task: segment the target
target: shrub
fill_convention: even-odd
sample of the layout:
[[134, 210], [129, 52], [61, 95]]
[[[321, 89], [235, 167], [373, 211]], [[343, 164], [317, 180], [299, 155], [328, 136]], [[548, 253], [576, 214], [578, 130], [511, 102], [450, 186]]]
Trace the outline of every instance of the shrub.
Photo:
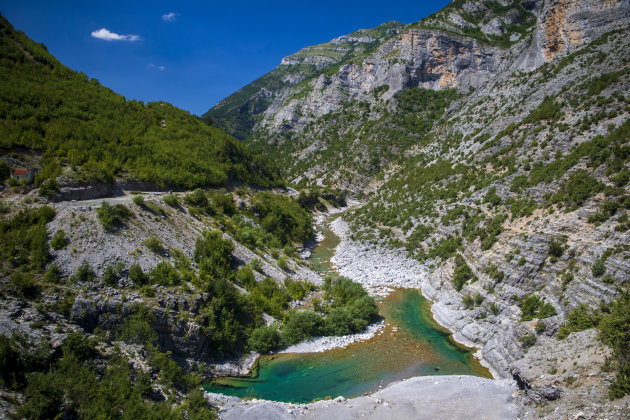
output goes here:
[[166, 261], [162, 261], [149, 271], [148, 277], [151, 284], [158, 284], [164, 286], [178, 286], [181, 282], [181, 276], [177, 269], [170, 264], [170, 263]]
[[64, 401], [64, 391], [54, 384], [47, 375], [40, 372], [36, 372], [29, 376], [28, 384], [24, 392], [27, 401], [19, 407], [17, 414], [18, 418], [47, 419], [57, 418], [61, 416], [60, 409], [63, 405]]
[[284, 285], [288, 293], [293, 299], [298, 300], [302, 300], [306, 296], [307, 292], [314, 290], [314, 286], [311, 283], [294, 280], [287, 278], [284, 281]]
[[262, 261], [260, 258], [256, 257], [250, 261], [251, 268], [256, 271], [261, 272], [262, 272]]
[[87, 261], [84, 261], [77, 269], [74, 274], [73, 280], [77, 282], [90, 282], [95, 278], [95, 274], [93, 270]]
[[158, 382], [163, 385], [170, 386], [174, 385], [181, 388], [185, 380], [183, 374], [183, 370], [171, 357], [171, 352], [169, 351], [165, 353], [158, 351], [150, 346], [152, 350], [149, 356], [149, 361], [150, 366], [159, 372]]
[[596, 327], [599, 324], [600, 318], [599, 314], [595, 311], [591, 310], [587, 305], [583, 304], [572, 310], [567, 316], [565, 324], [559, 328], [557, 335], [557, 339], [564, 339], [572, 332], [577, 332]]
[[297, 257], [297, 253], [295, 247], [289, 244], [287, 244], [283, 247], [282, 252], [283, 250], [284, 254], [290, 257]]
[[304, 243], [313, 236], [312, 221], [312, 215], [298, 204], [297, 200], [268, 192], [264, 192], [256, 195], [253, 201], [253, 209], [259, 216], [260, 224], [266, 231], [274, 236], [284, 245], [290, 242]]
[[604, 261], [600, 259], [593, 264], [592, 268], [592, 275], [595, 277], [599, 277], [603, 275], [605, 273], [606, 269]]
[[325, 319], [325, 329], [327, 334], [340, 336], [349, 334], [353, 332], [352, 326], [353, 322], [352, 316], [349, 310], [345, 307], [337, 307], [332, 309], [331, 309]]
[[518, 339], [524, 348], [527, 348], [532, 346], [536, 344], [537, 340], [537, 339], [536, 335], [532, 334], [528, 335], [526, 335]]
[[360, 326], [356, 323], [354, 330], [357, 331], [362, 331], [366, 327], [368, 323], [374, 321], [378, 314], [378, 308], [374, 300], [371, 296], [365, 295], [355, 300], [348, 306], [349, 310], [352, 315], [355, 323], [359, 320], [365, 321], [365, 326]]
[[554, 257], [558, 258], [562, 256], [564, 252], [564, 247], [563, 249], [562, 243], [554, 238], [552, 238], [549, 244], [548, 250], [548, 254]]
[[32, 298], [36, 297], [39, 293], [39, 286], [32, 274], [16, 271], [11, 274], [11, 283], [18, 295], [27, 298]]
[[281, 317], [288, 304], [290, 297], [273, 279], [267, 277], [258, 283], [254, 282], [248, 285], [247, 288], [250, 293], [248, 298], [253, 306], [276, 317]]
[[237, 209], [236, 208], [232, 194], [212, 193], [211, 195], [212, 205], [215, 211], [230, 216], [236, 213]]
[[31, 231], [30, 246], [30, 253], [31, 265], [35, 268], [39, 270], [43, 269], [50, 258], [47, 234], [46, 228], [44, 224], [40, 223]]
[[626, 185], [630, 180], [630, 172], [624, 171], [626, 172], [621, 172], [611, 177], [611, 181], [613, 181], [617, 187], [622, 187]]
[[59, 188], [57, 183], [55, 179], [51, 178], [44, 181], [41, 185], [39, 189], [39, 194], [42, 196], [47, 197], [51, 197]]
[[466, 294], [462, 296], [462, 303], [466, 309], [470, 309], [474, 307], [474, 299], [471, 295], [467, 294]]
[[232, 279], [235, 273], [232, 269], [234, 244], [228, 239], [223, 239], [221, 231], [210, 230], [203, 233], [202, 237], [198, 238], [195, 244], [194, 259], [199, 265], [200, 271], [214, 278]]
[[462, 243], [462, 238], [459, 236], [454, 236], [448, 235], [431, 249], [428, 254], [429, 258], [439, 257], [443, 260], [447, 259], [453, 256], [460, 247]]
[[599, 336], [603, 343], [609, 346], [613, 349], [613, 358], [615, 362], [617, 370], [615, 382], [612, 383], [609, 392], [609, 397], [612, 399], [620, 398], [627, 394], [630, 394], [630, 361], [628, 349], [630, 348], [630, 306], [630, 295], [626, 292], [622, 292], [621, 296], [615, 301], [611, 303], [608, 313], [604, 314], [599, 325]]
[[345, 306], [364, 296], [368, 295], [361, 284], [354, 282], [350, 279], [344, 277], [334, 278], [329, 276], [325, 278], [322, 288], [332, 301], [333, 306]]
[[275, 327], [267, 326], [262, 326], [253, 330], [248, 340], [249, 347], [254, 351], [261, 353], [268, 353], [278, 349], [281, 345], [281, 334]]
[[281, 256], [277, 261], [278, 267], [285, 271], [288, 271], [289, 269], [289, 268], [286, 256]]
[[585, 171], [580, 169], [572, 174], [567, 181], [563, 189], [566, 195], [568, 204], [580, 206], [595, 193], [600, 191], [604, 188], [602, 184], [592, 177]]
[[59, 250], [65, 248], [68, 244], [69, 242], [67, 238], [64, 230], [60, 229], [54, 234], [52, 239], [51, 241], [51, 245], [54, 250]]
[[106, 269], [105, 273], [103, 277], [103, 281], [106, 285], [111, 286], [115, 286], [117, 283], [118, 279], [118, 275], [117, 271], [113, 266], [109, 265]]
[[132, 200], [134, 204], [135, 204], [140, 207], [143, 207], [145, 204], [144, 197], [141, 195], [135, 195]]
[[132, 281], [137, 285], [144, 285], [147, 281], [148, 280], [140, 265], [136, 263], [132, 265], [129, 269], [128, 277]]
[[458, 254], [455, 260], [456, 267], [454, 271], [453, 282], [454, 286], [457, 291], [461, 291], [463, 287], [469, 280], [473, 280], [473, 282], [477, 280], [472, 271], [463, 258]]
[[535, 318], [543, 319], [552, 316], [556, 314], [556, 311], [552, 304], [544, 303], [541, 299], [534, 295], [527, 295], [520, 300], [520, 304], [522, 313], [521, 320], [524, 321], [529, 321]]
[[175, 194], [168, 194], [163, 197], [163, 199], [164, 203], [171, 207], [175, 208], [179, 206], [179, 200], [177, 195]]
[[59, 282], [60, 274], [60, 270], [57, 264], [53, 263], [49, 267], [45, 273], [44, 278], [46, 282], [55, 284]]
[[202, 189], [198, 188], [190, 193], [185, 195], [184, 199], [184, 203], [189, 206], [197, 207], [203, 209], [207, 208], [209, 204], [208, 198]]
[[498, 205], [502, 203], [501, 197], [497, 195], [495, 187], [491, 187], [486, 194], [483, 201], [485, 203], [489, 203], [493, 207]]
[[133, 217], [133, 213], [125, 206], [121, 204], [111, 205], [105, 201], [103, 201], [100, 208], [97, 211], [97, 216], [103, 227], [107, 231], [112, 230], [121, 225], [127, 220]]
[[250, 266], [248, 264], [243, 266], [239, 267], [235, 277], [236, 283], [247, 288], [251, 286], [256, 282], [254, 274]]
[[3, 161], [5, 160], [0, 160], [0, 183], [4, 182], [4, 181], [10, 177], [11, 171], [10, 167], [7, 162]]
[[561, 105], [555, 102], [554, 97], [548, 96], [541, 102], [537, 108], [530, 112], [530, 113], [523, 121], [523, 123], [530, 123], [534, 124], [540, 121], [551, 120], [555, 120], [559, 115], [561, 111]]
[[151, 251], [156, 254], [160, 255], [164, 254], [166, 250], [165, 249], [162, 244], [161, 240], [155, 236], [150, 236], [145, 242], [144, 240], [144, 245]]
[[499, 270], [496, 265], [492, 264], [491, 264], [486, 267], [485, 266], [484, 272], [487, 274], [497, 282], [501, 282], [504, 278], [505, 275], [503, 271]]
[[526, 188], [528, 184], [528, 176], [526, 175], [517, 175], [519, 176], [515, 176], [511, 184], [510, 191], [513, 192], [521, 192], [523, 188]]
[[532, 215], [534, 210], [537, 208], [536, 202], [534, 200], [526, 199], [519, 200], [510, 200], [510, 211], [512, 215], [512, 219], [516, 219], [522, 217], [526, 217]]
[[25, 376], [25, 371], [21, 356], [21, 350], [17, 345], [14, 338], [11, 339], [0, 333], [0, 384], [13, 389], [16, 389], [23, 385], [26, 379]]
[[64, 342], [62, 348], [64, 354], [69, 354], [75, 356], [79, 360], [83, 361], [89, 359], [93, 352], [95, 347], [95, 343], [91, 340], [87, 338], [84, 334], [76, 332], [71, 332], [68, 336]]
[[133, 199], [134, 203], [144, 210], [149, 211], [156, 215], [161, 216], [166, 216], [166, 212], [163, 209], [153, 202], [145, 201], [143, 196], [139, 195], [135, 195]]
[[483, 302], [485, 300], [484, 296], [479, 293], [477, 293], [474, 297], [474, 302], [475, 306], [480, 306]]
[[333, 307], [325, 318], [325, 330], [328, 334], [337, 335], [344, 335], [363, 331], [376, 317], [378, 313], [378, 309], [372, 297], [366, 295], [352, 301], [349, 305]]
[[10, 263], [14, 267], [33, 268], [39, 271], [43, 269], [50, 259], [49, 250], [49, 243], [46, 228], [46, 224], [52, 220], [55, 215], [55, 211], [46, 205], [36, 209], [21, 210], [11, 218], [0, 220], [0, 251], [2, 255], [2, 261]]
[[490, 306], [490, 310], [494, 315], [498, 315], [499, 311], [499, 309], [497, 305], [493, 302]]
[[285, 342], [291, 345], [310, 338], [320, 335], [322, 334], [324, 323], [322, 317], [312, 311], [299, 311], [290, 314], [282, 330], [282, 336]]
[[142, 295], [148, 298], [152, 298], [155, 297], [155, 291], [153, 287], [149, 285], [148, 285], [141, 287], [140, 292]]
[[125, 318], [122, 323], [117, 332], [117, 339], [132, 344], [140, 344], [145, 345], [150, 344], [156, 341], [158, 337], [151, 325], [155, 318], [153, 313], [150, 308], [143, 306], [137, 306], [134, 311], [133, 315]]

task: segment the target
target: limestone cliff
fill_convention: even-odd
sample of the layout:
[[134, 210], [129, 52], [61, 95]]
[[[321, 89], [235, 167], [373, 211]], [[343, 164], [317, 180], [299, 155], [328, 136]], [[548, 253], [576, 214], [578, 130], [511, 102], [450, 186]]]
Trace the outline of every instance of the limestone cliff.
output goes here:
[[[613, 29], [627, 26], [630, 16], [630, 3], [626, 0], [556, 0], [545, 3], [539, 0], [529, 0], [520, 2], [489, 2], [498, 6], [489, 11], [480, 1], [454, 2], [441, 11], [417, 23], [406, 26], [390, 23], [374, 29], [336, 38], [328, 43], [306, 48], [293, 55], [284, 58], [277, 69], [216, 105], [207, 115], [216, 120], [217, 125], [244, 137], [242, 129], [233, 125], [235, 117], [248, 119], [248, 134], [262, 130], [270, 134], [303, 129], [310, 121], [337, 109], [348, 100], [373, 100], [373, 91], [385, 85], [389, 88], [380, 96], [387, 101], [396, 93], [407, 87], [418, 86], [430, 89], [458, 88], [463, 91], [483, 85], [502, 69], [514, 67], [531, 70], [555, 58], [557, 54], [584, 44]], [[282, 83], [271, 83], [279, 77]], [[375, 30], [380, 36], [371, 36]]]
[[548, 2], [542, 12], [539, 27], [543, 40], [541, 51], [542, 55], [546, 61], [551, 61], [561, 52], [574, 46], [583, 44], [600, 36], [604, 33], [617, 27], [622, 27], [627, 24], [627, 20], [630, 15], [630, 3], [626, 0], [556, 0]]

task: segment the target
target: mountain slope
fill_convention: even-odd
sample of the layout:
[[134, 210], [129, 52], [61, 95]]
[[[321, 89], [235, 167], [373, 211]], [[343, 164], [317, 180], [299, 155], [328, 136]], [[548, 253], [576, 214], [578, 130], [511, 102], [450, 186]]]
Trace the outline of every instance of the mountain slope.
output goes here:
[[[396, 137], [383, 132], [382, 127], [392, 128], [391, 114], [408, 114], [408, 110], [401, 108], [395, 95], [407, 88], [420, 87], [436, 90], [456, 89], [465, 101], [473, 96], [472, 91], [495, 83], [507, 74], [525, 72], [522, 77], [559, 55], [563, 56], [608, 31], [627, 26], [630, 13], [630, 7], [626, 1], [605, 2], [593, 0], [585, 3], [574, 1], [550, 2], [534, 1], [512, 2], [453, 2], [443, 10], [415, 24], [406, 26], [397, 34], [385, 39], [370, 52], [335, 66], [329, 66], [316, 77], [300, 78], [301, 82], [279, 90], [265, 86], [262, 79], [257, 80], [271, 104], [257, 113], [256, 121], [246, 141], [278, 160], [290, 178], [305, 184], [336, 183], [331, 179], [341, 179], [340, 185], [359, 191], [398, 167], [404, 159], [392, 158], [387, 151], [391, 139]], [[343, 123], [343, 113], [353, 113], [352, 122], [359, 116], [378, 128], [370, 130], [363, 125], [360, 134], [355, 123]], [[492, 21], [499, 22], [503, 28], [500, 36], [484, 33], [482, 29]], [[413, 142], [406, 142], [402, 149], [394, 142], [394, 155], [401, 156], [413, 149]], [[243, 115], [235, 108], [222, 117], [230, 121]], [[217, 106], [209, 112], [221, 127], [221, 120]], [[331, 160], [329, 149], [336, 149], [337, 156]], [[337, 137], [346, 138], [339, 149]], [[354, 161], [357, 154], [366, 157]]]
[[[238, 141], [218, 129], [208, 126], [197, 118], [164, 102], [145, 104], [135, 101], [128, 101], [84, 74], [71, 71], [48, 53], [45, 47], [32, 41], [22, 33], [15, 30], [6, 19], [0, 16], [0, 78], [4, 81], [0, 85], [0, 148], [7, 152], [23, 148], [43, 153], [43, 169], [37, 183], [64, 173], [71, 178], [88, 181], [95, 180], [111, 182], [115, 177], [149, 182], [162, 187], [190, 188], [204, 186], [222, 186], [230, 182], [242, 182], [263, 186], [271, 186], [279, 183], [276, 173], [270, 169], [261, 157], [252, 153]], [[72, 166], [72, 171], [62, 171], [65, 166]]]
[[296, 92], [297, 87], [306, 85], [308, 81], [324, 73], [335, 72], [342, 63], [358, 60], [384, 40], [398, 33], [405, 26], [397, 22], [387, 22], [375, 28], [366, 30], [362, 29], [321, 44], [307, 47], [289, 56], [285, 57], [277, 68], [224, 99], [202, 117], [211, 120], [219, 127], [238, 138], [244, 139], [260, 121], [266, 111], [275, 104]]

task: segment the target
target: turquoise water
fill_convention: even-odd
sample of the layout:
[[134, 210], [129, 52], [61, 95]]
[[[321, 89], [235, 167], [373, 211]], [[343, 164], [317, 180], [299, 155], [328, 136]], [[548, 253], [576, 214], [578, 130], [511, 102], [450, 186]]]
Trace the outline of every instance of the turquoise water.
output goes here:
[[428, 303], [416, 290], [403, 289], [397, 291], [381, 303], [381, 313], [391, 325], [384, 329], [381, 334], [363, 343], [356, 343], [344, 348], [321, 353], [297, 354], [285, 354], [263, 357], [251, 377], [219, 378], [204, 386], [204, 390], [245, 398], [254, 398], [299, 403], [306, 403], [317, 399], [334, 398], [338, 396], [353, 397], [374, 391], [391, 382], [419, 375], [452, 374], [465, 374], [489, 377], [488, 373], [472, 356], [469, 350], [456, 345], [450, 339], [448, 333], [437, 328], [430, 315]]

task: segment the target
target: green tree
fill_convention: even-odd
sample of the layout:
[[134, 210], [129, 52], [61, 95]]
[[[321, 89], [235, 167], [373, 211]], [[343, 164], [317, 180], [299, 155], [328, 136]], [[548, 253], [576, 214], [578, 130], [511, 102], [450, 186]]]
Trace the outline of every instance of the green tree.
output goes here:
[[233, 279], [234, 273], [232, 266], [234, 259], [232, 255], [234, 248], [233, 242], [228, 239], [223, 239], [220, 231], [210, 230], [203, 233], [201, 237], [197, 239], [195, 246], [194, 259], [199, 265], [200, 271], [213, 278]]
[[322, 334], [324, 325], [324, 322], [321, 316], [312, 311], [298, 311], [290, 314], [282, 330], [282, 336], [284, 341], [289, 344], [295, 344], [299, 342]]
[[281, 337], [280, 333], [276, 328], [269, 326], [262, 326], [253, 330], [248, 340], [248, 343], [251, 349], [260, 353], [268, 353], [275, 350], [280, 347], [281, 341]]
[[8, 163], [3, 160], [0, 160], [0, 183], [4, 182], [4, 181], [10, 177], [11, 170], [9, 165], [8, 164]]

